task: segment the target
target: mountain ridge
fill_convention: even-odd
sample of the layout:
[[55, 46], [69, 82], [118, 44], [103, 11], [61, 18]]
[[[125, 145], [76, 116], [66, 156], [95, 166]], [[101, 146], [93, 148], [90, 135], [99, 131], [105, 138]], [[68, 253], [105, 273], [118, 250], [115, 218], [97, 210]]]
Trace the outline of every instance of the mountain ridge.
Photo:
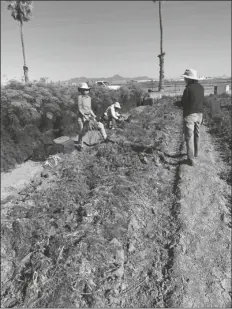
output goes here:
[[[88, 82], [103, 81], [107, 81], [113, 83], [125, 82], [133, 80], [134, 81], [145, 80], [149, 80], [158, 81], [158, 78], [154, 78], [146, 76], [128, 77], [124, 77], [118, 74], [113, 75], [115, 76], [109, 77], [87, 77], [83, 76], [79, 77], [71, 78], [63, 82], [74, 83]], [[231, 77], [224, 75], [221, 76], [211, 77], [213, 79], [231, 79]], [[181, 77], [178, 77], [174, 78], [170, 78], [167, 80], [179, 80], [180, 78]]]
[[86, 76], [71, 78], [68, 80], [65, 81], [69, 81], [72, 83], [84, 82], [91, 81], [112, 81], [121, 81], [138, 80], [151, 80], [155, 79], [147, 76], [139, 76], [131, 78], [132, 77], [124, 77], [117, 74], [113, 75], [115, 76], [109, 77], [84, 77]]

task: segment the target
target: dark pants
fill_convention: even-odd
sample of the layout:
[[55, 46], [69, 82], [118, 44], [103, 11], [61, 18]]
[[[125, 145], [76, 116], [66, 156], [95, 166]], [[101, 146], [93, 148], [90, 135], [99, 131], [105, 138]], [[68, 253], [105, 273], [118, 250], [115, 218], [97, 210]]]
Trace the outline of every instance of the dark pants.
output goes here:
[[111, 116], [108, 116], [104, 115], [104, 120], [108, 121], [107, 122], [107, 127], [110, 128], [115, 128], [116, 124], [116, 119]]

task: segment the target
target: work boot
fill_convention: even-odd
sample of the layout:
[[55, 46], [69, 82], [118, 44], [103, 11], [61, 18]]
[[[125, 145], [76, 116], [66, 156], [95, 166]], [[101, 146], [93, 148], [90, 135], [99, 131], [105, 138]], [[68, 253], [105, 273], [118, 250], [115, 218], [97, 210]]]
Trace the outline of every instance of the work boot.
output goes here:
[[79, 151], [82, 151], [83, 149], [83, 144], [77, 143], [79, 144], [75, 144], [75, 148]]
[[112, 139], [111, 141], [107, 136], [104, 140], [104, 143], [110, 143], [108, 142], [115, 143]]
[[106, 143], [110, 142], [109, 138], [107, 136], [104, 140], [104, 143]]
[[188, 159], [188, 165], [193, 166], [195, 165], [195, 163], [193, 159]]

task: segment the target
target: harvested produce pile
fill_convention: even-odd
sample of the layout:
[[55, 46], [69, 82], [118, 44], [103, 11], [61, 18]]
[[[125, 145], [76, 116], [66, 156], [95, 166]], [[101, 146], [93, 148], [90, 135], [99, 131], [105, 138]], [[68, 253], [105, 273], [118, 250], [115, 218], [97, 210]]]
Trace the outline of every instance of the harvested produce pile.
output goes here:
[[169, 299], [175, 286], [172, 282], [169, 271], [173, 262], [172, 249], [177, 240], [180, 223], [172, 218], [177, 210], [175, 191], [175, 167], [165, 161], [165, 151], [176, 151], [172, 138], [179, 138], [175, 132], [179, 132], [181, 116], [172, 103], [173, 99], [164, 98], [155, 106], [140, 107], [132, 111], [131, 123], [124, 123], [124, 128], [116, 130], [115, 136], [116, 144], [103, 144], [86, 149], [83, 153], [74, 152], [62, 156], [62, 162], [53, 168], [49, 167], [40, 175], [14, 200], [3, 206], [2, 219], [2, 306], [7, 307], [101, 307], [164, 307], [169, 305]]

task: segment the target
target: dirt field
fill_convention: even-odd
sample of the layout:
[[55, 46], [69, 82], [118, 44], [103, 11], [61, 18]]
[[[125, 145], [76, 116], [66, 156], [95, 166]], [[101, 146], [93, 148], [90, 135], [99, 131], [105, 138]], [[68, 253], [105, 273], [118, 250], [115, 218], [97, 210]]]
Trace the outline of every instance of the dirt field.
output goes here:
[[[229, 168], [222, 159], [206, 126], [201, 126], [201, 152], [194, 168], [185, 164], [186, 152], [183, 137], [181, 112], [173, 107], [166, 115], [154, 111], [154, 107], [142, 106], [133, 110], [133, 120], [123, 129], [117, 129], [110, 137], [119, 144], [85, 147], [83, 154], [76, 151], [70, 154], [63, 155], [57, 166], [45, 167], [41, 164], [35, 165], [30, 161], [7, 174], [2, 174], [2, 260], [2, 305], [6, 308], [19, 307], [57, 307], [61, 308], [92, 307], [130, 307], [231, 308], [231, 216], [230, 212], [231, 186], [219, 176]], [[54, 203], [46, 197], [53, 191], [60, 194], [60, 201]], [[153, 151], [147, 142], [156, 133], [154, 140], [160, 142]], [[65, 212], [76, 208], [78, 202], [82, 203], [75, 218]], [[75, 188], [75, 197], [69, 201], [71, 188]], [[65, 210], [57, 209], [68, 200]], [[36, 175], [31, 182], [32, 171], [36, 171]], [[15, 191], [7, 194], [13, 185]], [[164, 126], [159, 129], [161, 119]], [[45, 237], [48, 230], [49, 236]]]
[[231, 196], [231, 187], [220, 178], [220, 174], [225, 171], [225, 167], [220, 158], [220, 153], [215, 150], [214, 142], [204, 125], [201, 131], [201, 153], [197, 161], [197, 166], [193, 168], [185, 166], [180, 166], [178, 175], [179, 179], [179, 183], [178, 188], [180, 196], [179, 205], [179, 218], [183, 224], [178, 245], [174, 251], [175, 261], [173, 267], [173, 275], [177, 278], [180, 298], [176, 297], [170, 305], [174, 307], [195, 308], [205, 308], [214, 307], [218, 308], [231, 308], [231, 257], [228, 251], [231, 246], [230, 200]]

